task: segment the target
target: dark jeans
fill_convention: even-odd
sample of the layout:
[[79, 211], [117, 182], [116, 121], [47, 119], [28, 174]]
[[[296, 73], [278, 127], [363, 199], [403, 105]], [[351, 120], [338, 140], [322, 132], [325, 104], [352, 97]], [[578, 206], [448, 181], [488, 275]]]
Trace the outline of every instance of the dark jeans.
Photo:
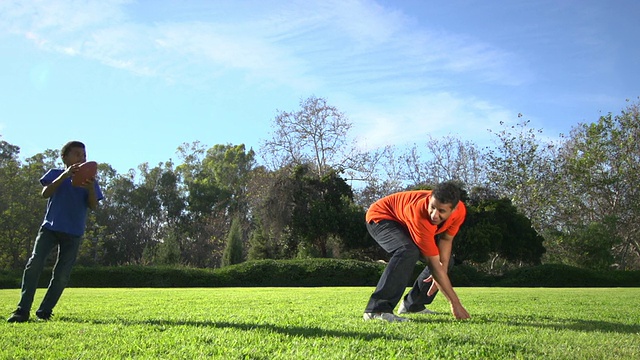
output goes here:
[[70, 278], [71, 271], [76, 259], [81, 241], [81, 237], [71, 235], [59, 232], [55, 232], [44, 228], [40, 228], [34, 246], [33, 252], [27, 263], [23, 274], [21, 298], [18, 306], [22, 311], [30, 312], [39, 279], [44, 267], [46, 259], [56, 245], [59, 245], [57, 260], [54, 267], [51, 280], [44, 298], [38, 310], [50, 314], [57, 303]]
[[[378, 223], [372, 222], [367, 224], [367, 228], [370, 234], [385, 251], [391, 254], [391, 258], [384, 271], [367, 305], [365, 312], [392, 312], [402, 297], [412, 275], [417, 261], [421, 258], [419, 249], [412, 239], [406, 228], [394, 221], [383, 220]], [[410, 292], [404, 298], [406, 309], [412, 312], [424, 310], [426, 304], [431, 304], [437, 293], [427, 298], [426, 294], [432, 282], [426, 283], [422, 281], [431, 275], [428, 267], [425, 267], [414, 283]]]

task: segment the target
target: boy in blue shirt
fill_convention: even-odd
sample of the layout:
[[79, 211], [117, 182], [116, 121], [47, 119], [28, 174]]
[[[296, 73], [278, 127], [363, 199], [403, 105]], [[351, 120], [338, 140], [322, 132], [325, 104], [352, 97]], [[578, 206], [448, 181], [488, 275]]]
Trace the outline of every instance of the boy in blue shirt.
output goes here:
[[8, 322], [25, 322], [29, 320], [30, 312], [38, 282], [48, 256], [55, 246], [59, 246], [57, 259], [47, 291], [36, 315], [40, 320], [50, 320], [52, 312], [69, 280], [72, 268], [75, 262], [86, 225], [87, 209], [97, 209], [98, 202], [103, 198], [101, 190], [95, 179], [90, 179], [80, 186], [73, 186], [70, 179], [82, 163], [86, 162], [86, 154], [85, 145], [78, 141], [72, 141], [65, 144], [61, 150], [61, 157], [66, 169], [51, 169], [39, 180], [43, 187], [42, 193], [43, 197], [48, 198], [45, 216], [35, 241], [33, 252], [27, 263], [23, 274], [20, 301], [17, 308], [8, 319]]

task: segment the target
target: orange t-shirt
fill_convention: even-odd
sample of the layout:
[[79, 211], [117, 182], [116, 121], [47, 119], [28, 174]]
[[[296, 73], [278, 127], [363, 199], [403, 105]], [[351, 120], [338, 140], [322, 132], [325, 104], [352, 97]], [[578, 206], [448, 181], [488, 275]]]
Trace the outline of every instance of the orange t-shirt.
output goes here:
[[366, 216], [367, 223], [371, 221], [378, 222], [382, 220], [391, 220], [402, 224], [407, 228], [411, 236], [423, 255], [428, 256], [434, 256], [439, 255], [439, 250], [435, 242], [435, 235], [445, 232], [451, 236], [455, 236], [465, 219], [466, 211], [464, 204], [460, 201], [450, 216], [440, 227], [432, 224], [429, 219], [428, 206], [432, 191], [422, 190], [416, 191], [409, 191], [392, 194], [381, 199], [372, 204], [368, 210]]

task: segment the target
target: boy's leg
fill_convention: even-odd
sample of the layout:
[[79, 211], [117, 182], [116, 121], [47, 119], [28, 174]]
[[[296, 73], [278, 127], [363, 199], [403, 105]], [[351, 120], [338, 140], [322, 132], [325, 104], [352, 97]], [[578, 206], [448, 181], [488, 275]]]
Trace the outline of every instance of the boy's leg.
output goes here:
[[53, 270], [52, 278], [47, 291], [38, 311], [37, 315], [42, 314], [47, 317], [51, 315], [53, 309], [57, 303], [70, 279], [71, 271], [76, 260], [81, 240], [81, 237], [64, 234], [59, 234], [59, 248], [57, 260]]
[[407, 286], [420, 253], [417, 247], [406, 230], [398, 223], [391, 221], [382, 221], [379, 223], [373, 223], [367, 224], [367, 228], [373, 237], [385, 251], [393, 254], [381, 277], [373, 294], [372, 294], [365, 310], [366, 313], [391, 313], [401, 298]]
[[26, 265], [23, 274], [21, 289], [21, 297], [18, 305], [18, 309], [27, 313], [30, 312], [37, 286], [47, 258], [51, 251], [55, 246], [57, 242], [55, 234], [51, 231], [41, 227], [35, 241], [33, 252]]

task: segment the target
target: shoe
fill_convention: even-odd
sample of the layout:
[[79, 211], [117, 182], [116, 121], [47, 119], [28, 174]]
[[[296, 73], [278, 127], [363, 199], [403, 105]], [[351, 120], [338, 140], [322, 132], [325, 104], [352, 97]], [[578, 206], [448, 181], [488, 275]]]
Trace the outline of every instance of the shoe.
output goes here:
[[29, 314], [30, 313], [17, 308], [7, 320], [7, 322], [12, 323], [19, 323], [26, 322], [28, 321], [30, 316]]
[[398, 310], [398, 314], [404, 314], [408, 313], [415, 314], [437, 314], [437, 312], [433, 311], [430, 310], [426, 308], [420, 311], [414, 312], [410, 312], [406, 309], [404, 305], [404, 301], [402, 301], [400, 306]]
[[36, 313], [37, 318], [40, 320], [45, 321], [49, 321], [53, 315], [53, 313], [52, 312], [48, 312], [41, 310], [37, 310]]
[[364, 313], [363, 315], [363, 319], [366, 320], [383, 320], [389, 322], [405, 322], [410, 321], [409, 319], [397, 316], [392, 313]]

